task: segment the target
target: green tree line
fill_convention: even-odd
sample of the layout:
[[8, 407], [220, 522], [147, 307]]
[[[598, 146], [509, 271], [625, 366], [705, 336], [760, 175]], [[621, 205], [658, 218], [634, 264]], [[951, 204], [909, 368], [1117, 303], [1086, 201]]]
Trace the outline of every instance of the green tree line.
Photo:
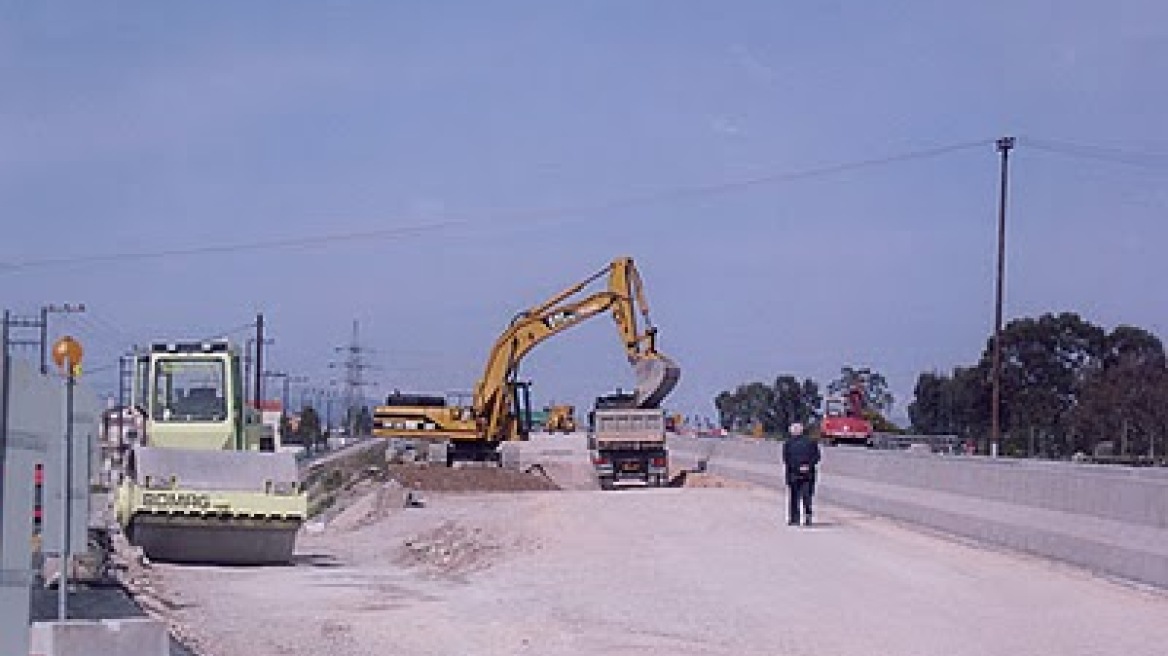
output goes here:
[[751, 432], [757, 423], [766, 434], [785, 434], [789, 425], [796, 421], [809, 424], [817, 420], [820, 415], [821, 394], [817, 383], [811, 379], [798, 380], [795, 376], [785, 374], [777, 377], [773, 384], [754, 382], [740, 385], [733, 391], [722, 391], [715, 399], [715, 406], [718, 411], [720, 425], [725, 429], [740, 432]]
[[[1134, 326], [1120, 326], [1109, 332], [1074, 313], [1045, 314], [1035, 318], [1020, 318], [1007, 323], [1001, 337], [1001, 396], [1000, 415], [1003, 454], [1064, 458], [1076, 453], [1114, 452], [1123, 455], [1163, 455], [1168, 442], [1168, 375], [1164, 345], [1154, 334]], [[908, 413], [915, 431], [932, 434], [953, 434], [985, 445], [990, 433], [991, 416], [993, 339], [991, 335], [977, 364], [956, 367], [950, 373], [928, 372], [919, 374]]]
[[[725, 429], [740, 432], [750, 432], [758, 425], [768, 435], [786, 435], [790, 423], [799, 422], [813, 428], [822, 417], [822, 405], [824, 398], [817, 383], [810, 379], [799, 380], [795, 375], [785, 374], [778, 376], [773, 384], [755, 382], [739, 385], [735, 390], [722, 392], [714, 399], [721, 426]], [[842, 396], [854, 388], [864, 393], [864, 416], [872, 421], [875, 429], [882, 432], [899, 432], [899, 428], [887, 421], [882, 413], [892, 408], [894, 398], [883, 375], [869, 368], [846, 366], [841, 369], [840, 375], [827, 384], [828, 396]]]

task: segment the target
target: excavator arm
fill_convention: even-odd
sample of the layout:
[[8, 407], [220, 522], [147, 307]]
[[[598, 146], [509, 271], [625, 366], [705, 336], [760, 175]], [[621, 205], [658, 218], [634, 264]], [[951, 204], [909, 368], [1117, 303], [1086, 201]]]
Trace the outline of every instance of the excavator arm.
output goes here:
[[[676, 385], [680, 376], [680, 368], [656, 349], [656, 330], [651, 321], [641, 278], [631, 258], [617, 258], [606, 268], [539, 305], [518, 314], [507, 329], [495, 342], [474, 395], [474, 413], [480, 423], [480, 433], [491, 442], [505, 440], [514, 434], [514, 418], [509, 412], [513, 405], [514, 383], [519, 363], [539, 343], [599, 314], [610, 312], [618, 330], [627, 356], [637, 379], [635, 402], [639, 408], [656, 408]], [[589, 286], [607, 274], [607, 289], [579, 298]]]

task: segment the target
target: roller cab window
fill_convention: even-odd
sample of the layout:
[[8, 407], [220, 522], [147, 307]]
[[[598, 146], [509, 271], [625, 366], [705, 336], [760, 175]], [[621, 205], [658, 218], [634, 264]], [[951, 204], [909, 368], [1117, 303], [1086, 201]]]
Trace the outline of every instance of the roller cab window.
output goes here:
[[226, 370], [222, 360], [190, 360], [163, 358], [156, 360], [154, 382], [155, 395], [152, 412], [153, 420], [164, 422], [221, 422], [227, 420], [226, 387]]

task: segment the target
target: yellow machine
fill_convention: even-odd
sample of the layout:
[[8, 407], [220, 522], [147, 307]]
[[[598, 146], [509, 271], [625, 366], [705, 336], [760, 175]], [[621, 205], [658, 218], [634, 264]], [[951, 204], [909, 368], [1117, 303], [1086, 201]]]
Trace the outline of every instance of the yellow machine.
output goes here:
[[574, 405], [550, 405], [545, 409], [546, 415], [545, 426], [545, 430], [550, 433], [561, 432], [567, 434], [575, 432], [577, 428]]
[[307, 516], [307, 496], [300, 483], [294, 455], [274, 452], [273, 438], [265, 435], [254, 414], [244, 407], [239, 353], [224, 342], [156, 344], [134, 356], [132, 403], [143, 418], [142, 429], [125, 445], [115, 503], [117, 519], [131, 543], [140, 546], [149, 557], [160, 560], [241, 564], [284, 563], [292, 560], [296, 532]]
[[[634, 403], [639, 408], [656, 408], [678, 383], [680, 368], [656, 349], [656, 328], [651, 322], [640, 276], [631, 258], [618, 258], [599, 272], [542, 303], [518, 314], [492, 347], [482, 377], [477, 383], [471, 407], [447, 406], [442, 399], [409, 395], [390, 395], [385, 405], [375, 408], [373, 434], [377, 436], [449, 440], [448, 463], [458, 460], [497, 460], [500, 442], [527, 438], [530, 430], [530, 408], [528, 384], [517, 379], [519, 362], [539, 343], [601, 313], [610, 312], [637, 380]], [[587, 287], [606, 276], [608, 288], [585, 296]], [[417, 403], [423, 397], [427, 403]]]

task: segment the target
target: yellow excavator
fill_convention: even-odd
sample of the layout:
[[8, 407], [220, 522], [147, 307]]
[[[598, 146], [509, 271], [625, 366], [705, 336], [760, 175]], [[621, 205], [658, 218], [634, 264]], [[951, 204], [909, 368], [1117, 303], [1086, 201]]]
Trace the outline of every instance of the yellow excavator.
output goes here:
[[143, 430], [131, 433], [123, 445], [115, 505], [117, 519], [129, 541], [155, 560], [233, 564], [287, 563], [292, 560], [296, 532], [307, 516], [307, 495], [300, 482], [294, 455], [275, 452], [274, 437], [265, 432], [255, 413], [244, 407], [239, 352], [225, 342], [172, 342], [155, 344], [134, 354], [131, 402]]
[[575, 409], [573, 405], [559, 404], [554, 404], [546, 407], [545, 410], [546, 417], [544, 430], [549, 433], [554, 433], [559, 432], [567, 434], [574, 433], [577, 429], [577, 425], [575, 417]]
[[[657, 330], [651, 321], [640, 275], [631, 258], [622, 256], [600, 271], [542, 303], [519, 313], [491, 347], [482, 377], [477, 383], [470, 407], [446, 405], [443, 398], [394, 393], [373, 412], [373, 435], [384, 437], [420, 438], [438, 441], [449, 440], [447, 464], [460, 460], [499, 460], [498, 447], [502, 442], [527, 438], [530, 431], [530, 402], [527, 382], [518, 379], [519, 363], [537, 344], [605, 311], [611, 314], [636, 380], [632, 404], [638, 408], [658, 408], [680, 379], [680, 367], [656, 349]], [[605, 289], [588, 294], [586, 289], [605, 276], [608, 282]]]

